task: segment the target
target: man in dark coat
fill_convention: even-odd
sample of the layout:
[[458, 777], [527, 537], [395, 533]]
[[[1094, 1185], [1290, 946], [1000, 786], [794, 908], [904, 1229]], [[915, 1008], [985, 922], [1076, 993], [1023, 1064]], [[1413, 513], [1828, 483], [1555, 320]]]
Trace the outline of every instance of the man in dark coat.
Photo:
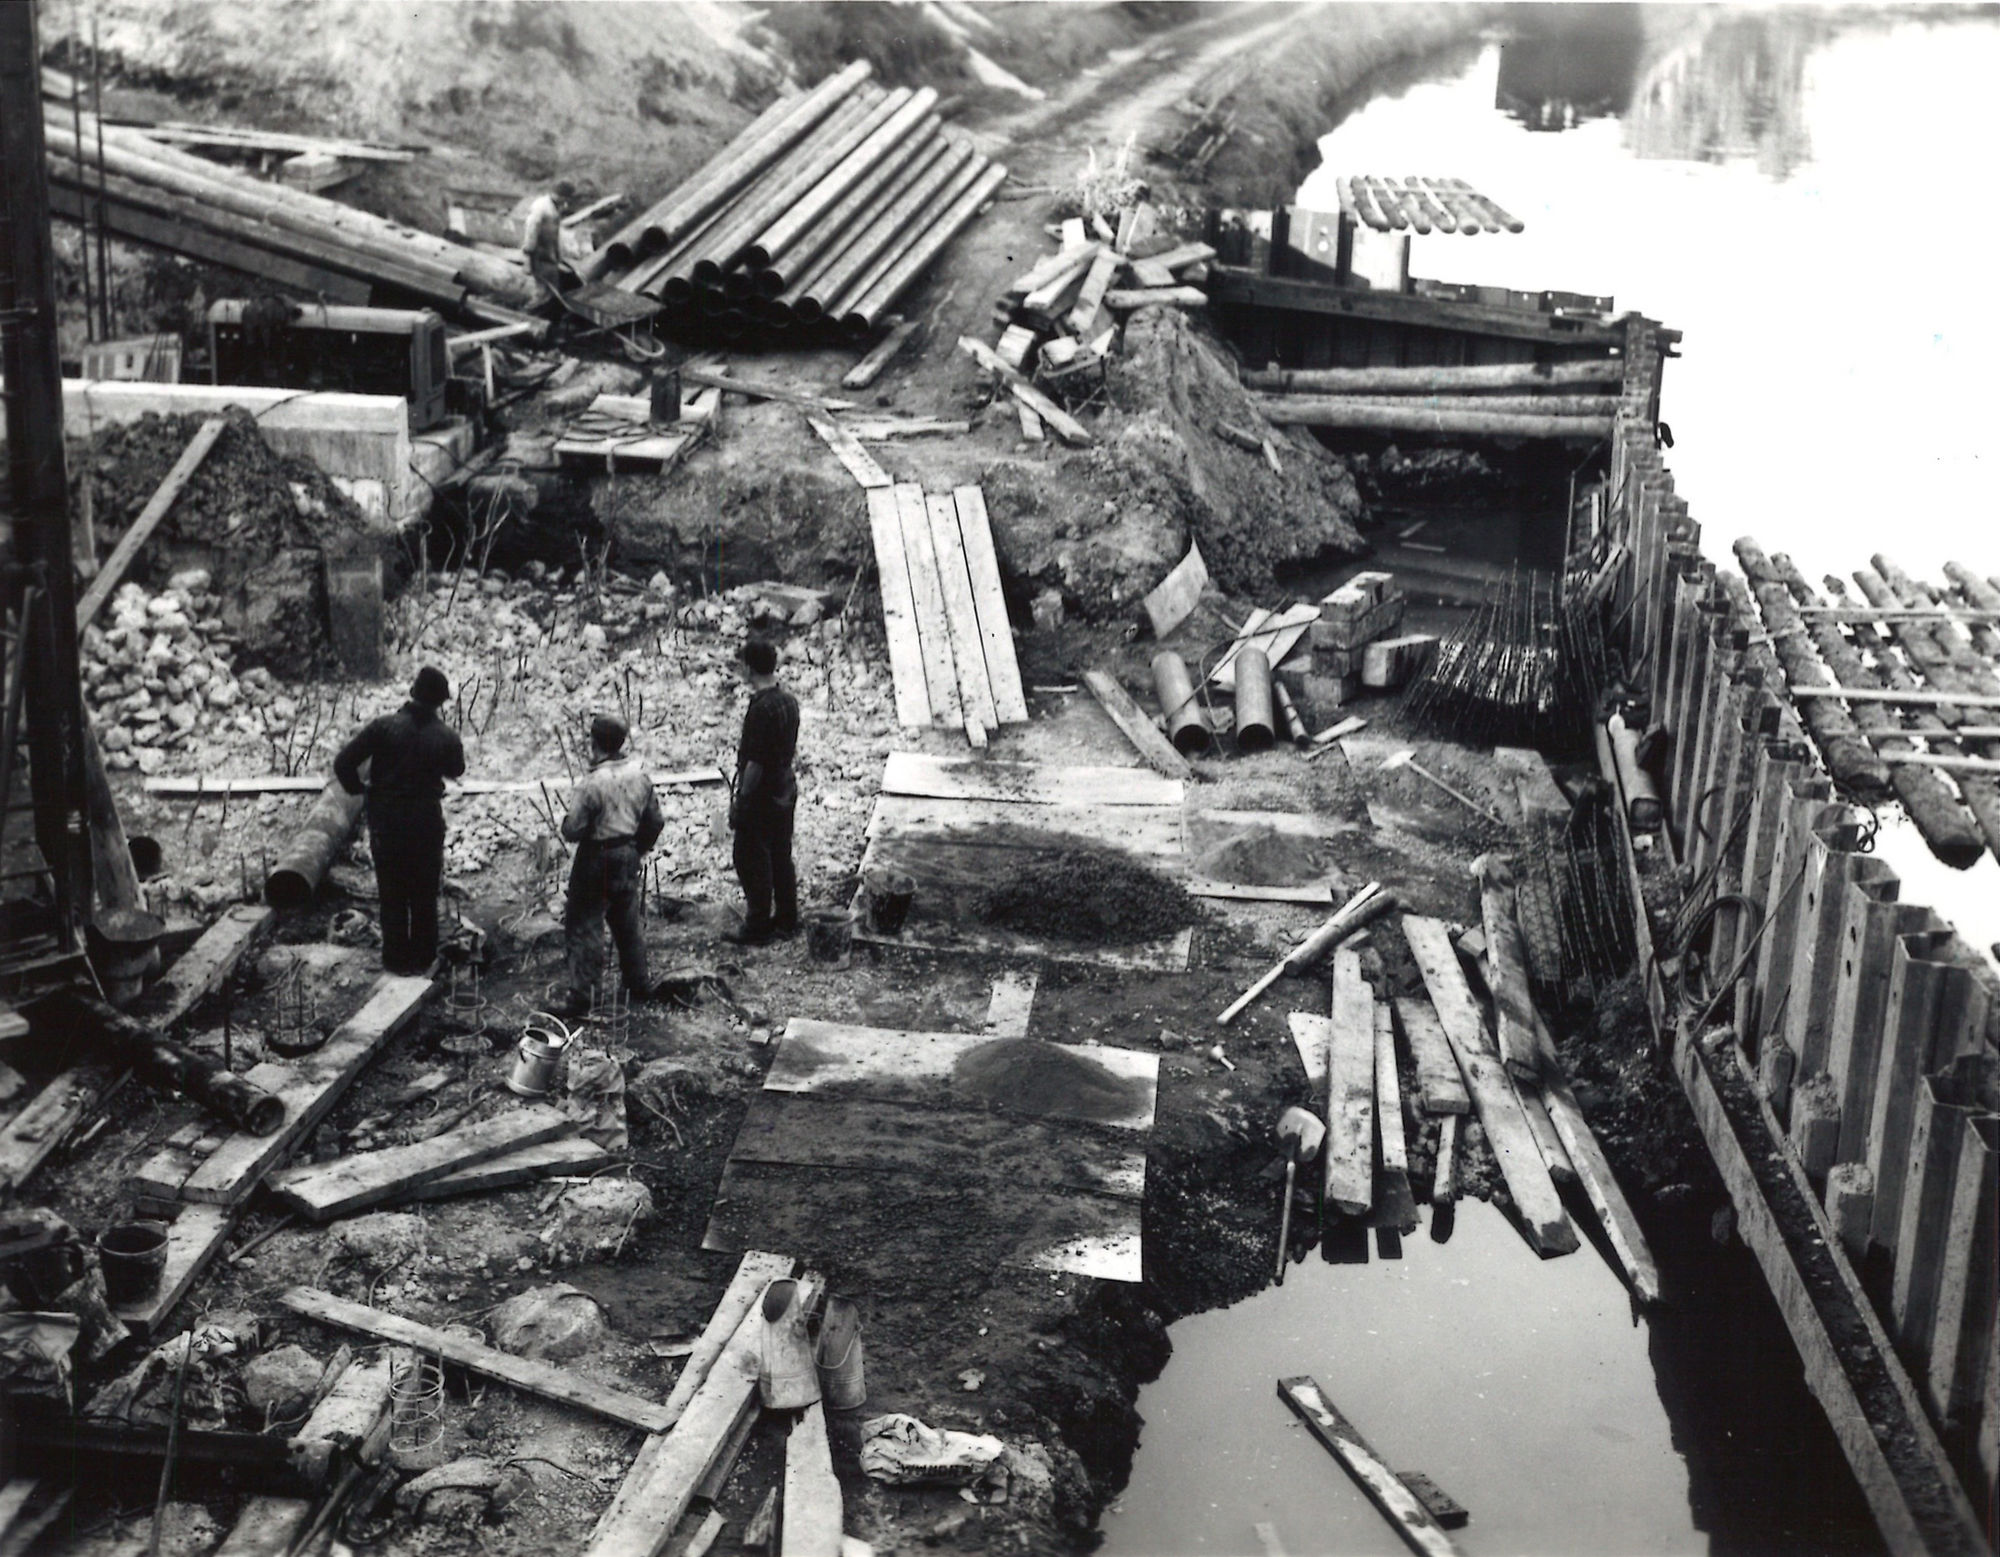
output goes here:
[[578, 847], [567, 889], [564, 921], [569, 989], [554, 1013], [569, 1018], [588, 1013], [602, 970], [604, 928], [608, 923], [627, 993], [638, 1002], [650, 998], [646, 949], [642, 933], [642, 861], [664, 831], [664, 816], [648, 773], [627, 747], [627, 725], [615, 716], [597, 715], [591, 725], [591, 771], [575, 788], [560, 833]]
[[367, 820], [380, 900], [384, 969], [397, 974], [426, 974], [436, 959], [438, 939], [437, 897], [442, 875], [445, 832], [441, 801], [446, 780], [464, 776], [466, 760], [458, 733], [441, 720], [438, 711], [451, 695], [447, 679], [440, 670], [426, 665], [419, 673], [403, 708], [367, 723], [341, 750], [334, 761], [335, 776], [349, 795], [363, 794], [362, 767], [366, 765]]
[[734, 864], [746, 898], [746, 915], [740, 929], [725, 933], [724, 939], [739, 945], [762, 946], [775, 937], [795, 935], [798, 927], [797, 881], [791, 854], [797, 791], [793, 768], [799, 724], [799, 704], [776, 680], [776, 648], [768, 641], [752, 638], [742, 648], [739, 660], [752, 691], [743, 722], [729, 818], [734, 832]]

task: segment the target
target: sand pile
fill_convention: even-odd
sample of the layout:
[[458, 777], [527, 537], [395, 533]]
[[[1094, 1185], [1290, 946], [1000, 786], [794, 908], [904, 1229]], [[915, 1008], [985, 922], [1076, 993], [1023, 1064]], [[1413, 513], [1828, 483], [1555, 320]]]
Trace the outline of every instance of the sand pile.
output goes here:
[[986, 892], [977, 907], [985, 923], [1030, 935], [1051, 936], [1097, 944], [1125, 944], [1160, 939], [1192, 924], [1197, 916], [1197, 904], [1179, 884], [1113, 853], [1084, 850], [1066, 850], [1032, 859], [1007, 882]]

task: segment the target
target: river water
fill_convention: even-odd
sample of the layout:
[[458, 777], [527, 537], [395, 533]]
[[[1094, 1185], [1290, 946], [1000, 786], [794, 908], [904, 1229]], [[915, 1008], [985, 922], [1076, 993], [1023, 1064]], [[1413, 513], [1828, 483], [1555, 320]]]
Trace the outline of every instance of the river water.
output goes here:
[[[1667, 457], [1718, 562], [1740, 534], [1793, 555], [1811, 578], [1863, 565], [1878, 550], [1933, 581], [1948, 557], [2000, 574], [1992, 494], [2000, 432], [1989, 376], [2000, 350], [1986, 209], [2000, 137], [2000, 19], [1993, 12], [1917, 15], [1608, 6], [1523, 8], [1511, 30], [1403, 72], [1333, 127], [1298, 203], [1332, 211], [1338, 173], [1463, 176], [1525, 221], [1524, 234], [1416, 237], [1411, 270], [1438, 279], [1607, 295], [1685, 332], [1680, 359], [1667, 365], [1663, 411], [1677, 441]], [[1173, 1326], [1174, 1360], [1138, 1400], [1146, 1425], [1127, 1491], [1102, 1522], [1110, 1557], [1255, 1552], [1262, 1520], [1291, 1554], [1402, 1551], [1388, 1525], [1274, 1396], [1278, 1376], [1311, 1373], [1393, 1465], [1427, 1472], [1475, 1515], [1456, 1539], [1467, 1553], [1811, 1552], [1869, 1548], [1874, 1535], [1747, 1255], [1648, 1218], [1676, 1302], [1664, 1314], [1635, 1319], [1616, 1275], [1595, 1249], [1543, 1263], [1490, 1207], [1466, 1205], [1448, 1243], [1418, 1235], [1389, 1260], [1300, 1266], [1282, 1289]], [[1932, 904], [1982, 946], [2000, 932], [2000, 867], [1948, 872], [1902, 827], [1881, 840], [1909, 901]]]

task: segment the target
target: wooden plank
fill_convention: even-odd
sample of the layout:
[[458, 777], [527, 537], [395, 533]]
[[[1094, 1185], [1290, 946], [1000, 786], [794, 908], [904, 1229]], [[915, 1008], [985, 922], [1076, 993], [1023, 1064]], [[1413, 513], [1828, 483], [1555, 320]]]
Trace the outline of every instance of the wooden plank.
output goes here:
[[1068, 326], [1076, 336], [1087, 336], [1095, 324], [1112, 282], [1125, 262], [1120, 255], [1108, 249], [1099, 252], [1091, 266], [1078, 299], [1068, 316]]
[[1426, 1557], [1449, 1557], [1459, 1550], [1425, 1506], [1328, 1399], [1313, 1378], [1301, 1376], [1278, 1380], [1278, 1395], [1352, 1477], [1410, 1548]]
[[[201, 775], [189, 777], [157, 776], [142, 780], [143, 791], [150, 796], [199, 800], [229, 796], [257, 796], [269, 794], [318, 794], [326, 788], [323, 776], [292, 777], [277, 775], [243, 778], [217, 778]], [[565, 785], [570, 781], [563, 775], [520, 779], [473, 778], [448, 784], [443, 798], [448, 802], [460, 798], [537, 792], [544, 786]], [[655, 787], [681, 787], [723, 783], [724, 775], [719, 767], [706, 766], [656, 772], [650, 775]], [[248, 908], [233, 911], [258, 917], [260, 910]]]
[[1028, 1032], [1039, 976], [1038, 970], [1004, 970], [996, 977], [984, 1025], [985, 1031], [996, 1036], [1025, 1037]]
[[1028, 713], [989, 520], [981, 488], [975, 486], [955, 487], [953, 497], [989, 681], [1000, 724], [1026, 723]]
[[1141, 1132], [1078, 1130], [1073, 1121], [1087, 1112], [1038, 1118], [986, 1107], [976, 1099], [961, 1107], [950, 1107], [942, 1088], [906, 1088], [897, 1099], [764, 1089], [753, 1096], [729, 1153], [730, 1161], [834, 1170], [865, 1170], [942, 1183], [1004, 1183], [1026, 1192], [1085, 1192], [1138, 1202], [1145, 1196], [1146, 1148]]
[[[636, 1457], [615, 1498], [596, 1523], [585, 1550], [585, 1557], [659, 1557], [715, 1459], [726, 1449], [743, 1411], [755, 1404], [763, 1324], [760, 1312], [746, 1312], [671, 1431], [649, 1438]], [[800, 1280], [800, 1300], [812, 1303], [822, 1282], [810, 1273]]]
[[942, 593], [943, 607], [962, 705], [968, 717], [978, 720], [983, 729], [996, 729], [999, 722], [993, 689], [987, 673], [984, 641], [981, 633], [955, 502], [949, 494], [931, 494], [925, 496], [925, 509]]
[[1405, 914], [1403, 931], [1430, 993], [1440, 1023], [1467, 1082], [1469, 1092], [1530, 1241], [1544, 1256], [1575, 1251], [1579, 1243], [1531, 1130], [1510, 1078], [1501, 1064], [1444, 925], [1437, 920]]
[[1332, 886], [1325, 882], [1289, 886], [1257, 885], [1219, 881], [1192, 874], [1184, 884], [1189, 895], [1227, 901], [1286, 902], [1318, 905], [1331, 903], [1336, 899]]
[[1238, 635], [1210, 675], [1209, 683], [1232, 692], [1235, 686], [1235, 664], [1238, 653], [1246, 646], [1263, 649], [1274, 669], [1287, 658], [1320, 615], [1320, 606], [1310, 602], [1298, 602], [1277, 613], [1258, 610]]
[[1328, 1072], [1328, 1057], [1332, 1040], [1331, 1017], [1319, 1013], [1295, 1011], [1288, 1013], [1289, 1029], [1310, 1089], [1316, 1098], [1323, 1093]]
[[791, 1277], [797, 1265], [794, 1258], [758, 1250], [745, 1251], [730, 1281], [689, 1354], [663, 1408], [670, 1422], [677, 1422], [706, 1380], [746, 1316], [771, 1281]]
[[[925, 1032], [867, 1027], [795, 1017], [790, 1020], [764, 1081], [766, 1090], [805, 1093], [836, 1088], [866, 1087], [871, 1095], [888, 1101], [899, 1095], [929, 1097], [949, 1094], [957, 1068], [972, 1052], [1029, 1041], [991, 1038], [982, 1034]], [[1101, 1077], [1099, 1096], [1077, 1102], [1059, 1101], [1046, 1108], [1026, 1108], [1020, 1099], [987, 1099], [1005, 1110], [1042, 1117], [1077, 1118], [1114, 1128], [1144, 1131], [1152, 1128], [1157, 1096], [1159, 1055], [1115, 1047], [1049, 1045], [1086, 1076]], [[1122, 1083], [1123, 1097], [1107, 1096]]]
[[305, 1498], [256, 1495], [247, 1499], [228, 1535], [214, 1553], [214, 1557], [287, 1557], [295, 1540], [304, 1530], [312, 1515], [314, 1504]]
[[1016, 408], [1021, 435], [1027, 441], [1033, 443], [1045, 442], [1046, 437], [1045, 426], [1039, 415], [1026, 403], [1017, 402]]
[[1431, 1205], [1440, 1209], [1450, 1205], [1456, 1197], [1456, 1154], [1461, 1114], [1444, 1114], [1439, 1117], [1439, 1137], [1435, 1161]]
[[931, 725], [931, 708], [898, 507], [893, 491], [874, 489], [866, 494], [899, 724], [908, 730]]
[[787, 1437], [782, 1496], [783, 1515], [779, 1543], [779, 1557], [840, 1557], [842, 1546], [842, 1491], [833, 1470], [825, 1419], [821, 1403], [816, 1401], [806, 1408]]
[[1414, 996], [1396, 998], [1393, 1004], [1416, 1068], [1421, 1106], [1426, 1113], [1455, 1115], [1470, 1112], [1471, 1104], [1458, 1064], [1434, 1010], [1426, 999]]
[[893, 486], [893, 479], [861, 444], [852, 432], [825, 417], [809, 414], [806, 419], [811, 427], [860, 486], [867, 490]]
[[1531, 1135], [1552, 1180], [1559, 1185], [1572, 1185], [1578, 1182], [1578, 1176], [1569, 1159], [1567, 1151], [1551, 1119], [1547, 1105], [1538, 1087], [1517, 1083], [1510, 1073], [1508, 1079], [1514, 1090]]
[[441, 1177], [409, 1186], [396, 1198], [412, 1200], [436, 1200], [474, 1193], [486, 1193], [553, 1176], [568, 1175], [592, 1175], [613, 1164], [614, 1156], [596, 1143], [580, 1137], [556, 1139], [521, 1148], [481, 1164], [452, 1172]]
[[211, 417], [203, 422], [149, 500], [125, 532], [76, 605], [76, 623], [80, 635], [119, 584], [143, 545], [154, 533], [227, 424], [222, 417]]
[[884, 793], [924, 797], [1105, 806], [1180, 806], [1185, 798], [1185, 785], [1141, 769], [1083, 765], [1067, 767], [892, 751], [886, 761], [881, 788]]
[[618, 1423], [661, 1434], [673, 1425], [664, 1407], [625, 1390], [604, 1386], [575, 1372], [510, 1354], [454, 1334], [307, 1286], [295, 1286], [279, 1296], [278, 1303], [290, 1311], [333, 1328], [347, 1330], [408, 1347], [534, 1396], [565, 1404]]
[[1833, 698], [1849, 702], [1872, 702], [1904, 707], [1939, 708], [2000, 708], [2000, 695], [1919, 690], [1897, 690], [1879, 687], [1827, 686], [1807, 686], [1794, 683], [1784, 690], [1794, 701]]
[[1408, 1157], [1404, 1126], [1402, 1092], [1396, 1058], [1393, 1015], [1388, 1004], [1377, 1001], [1374, 1012], [1375, 1080], [1376, 1115], [1382, 1166], [1387, 1172], [1408, 1174]]
[[553, 1107], [530, 1104], [422, 1141], [353, 1154], [323, 1163], [303, 1164], [271, 1174], [268, 1182], [277, 1197], [314, 1223], [328, 1221], [402, 1194], [406, 1189], [576, 1131], [575, 1122]]
[[868, 388], [901, 350], [921, 325], [922, 320], [911, 318], [894, 325], [876, 345], [855, 364], [842, 379], [842, 387], [856, 390]]
[[1035, 411], [1065, 442], [1081, 446], [1094, 442], [1094, 436], [1062, 408], [999, 358], [990, 347], [969, 337], [959, 337], [959, 347], [973, 357], [984, 369], [999, 376], [1018, 400]]
[[259, 1137], [240, 1132], [231, 1134], [186, 1181], [181, 1194], [191, 1202], [232, 1206], [244, 1201], [271, 1168], [281, 1163], [315, 1129], [368, 1063], [415, 1015], [434, 990], [430, 980], [420, 976], [384, 975], [376, 981], [365, 1003], [315, 1053], [284, 1066], [258, 1067], [250, 1074], [255, 1080], [260, 1072], [280, 1084], [270, 1087], [286, 1105], [286, 1122], [275, 1134]]
[[1528, 987], [1525, 956], [1516, 915], [1515, 889], [1499, 863], [1484, 855], [1473, 864], [1480, 881], [1481, 914], [1486, 936], [1486, 970], [1489, 993], [1493, 1001], [1498, 1052], [1502, 1061], [1517, 1082], [1534, 1083], [1537, 1073], [1533, 1028], [1535, 1013]]
[[39, 1483], [36, 1477], [11, 1477], [0, 1489], [0, 1535], [4, 1535], [25, 1506]]
[[1082, 841], [1152, 858], [1183, 853], [1183, 825], [1180, 807], [1035, 804], [884, 794], [878, 796], [864, 835], [871, 839], [924, 839], [940, 843], [1047, 850]]
[[1358, 952], [1342, 947], [1334, 955], [1324, 1155], [1324, 1204], [1350, 1215], [1366, 1214], [1373, 1202], [1374, 1086], [1375, 1041], [1372, 991], [1363, 976]]
[[57, 1074], [0, 1129], [0, 1193], [11, 1191], [32, 1175], [102, 1095], [111, 1077], [104, 1067], [79, 1066]]
[[1148, 766], [1170, 778], [1188, 780], [1194, 776], [1193, 768], [1113, 676], [1104, 670], [1094, 668], [1083, 671], [1083, 680], [1110, 719], [1131, 743]]
[[824, 412], [854, 410], [857, 402], [818, 395], [808, 391], [797, 390], [763, 381], [738, 378], [718, 369], [684, 364], [679, 371], [683, 382], [720, 389], [754, 398], [778, 401]]
[[922, 488], [905, 482], [893, 488], [910, 581], [918, 639], [921, 647], [928, 698], [934, 720], [951, 725], [963, 724], [965, 714], [958, 690], [958, 676], [946, 621], [942, 590]]
[[[276, 913], [264, 905], [238, 905], [221, 915], [133, 1006], [132, 1013], [163, 1033], [177, 1025], [196, 1004], [220, 987], [233, 972], [252, 945], [275, 923]], [[313, 780], [314, 791], [324, 788], [324, 780]]]
[[241, 1212], [239, 1207], [189, 1205], [182, 1208], [169, 1226], [166, 1259], [158, 1285], [151, 1295], [133, 1302], [113, 1306], [113, 1312], [142, 1339], [152, 1336], [220, 1251]]

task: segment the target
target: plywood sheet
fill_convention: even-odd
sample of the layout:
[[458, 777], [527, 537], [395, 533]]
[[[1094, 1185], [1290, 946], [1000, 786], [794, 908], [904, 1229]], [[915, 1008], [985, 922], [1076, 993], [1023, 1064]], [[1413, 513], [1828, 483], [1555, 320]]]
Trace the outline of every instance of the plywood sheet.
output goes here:
[[886, 761], [882, 786], [883, 793], [933, 797], [1085, 805], [1142, 806], [1180, 806], [1185, 798], [1185, 785], [1140, 767], [1054, 766], [973, 758], [949, 758], [894, 751]]
[[1095, 806], [1054, 805], [883, 794], [878, 797], [865, 834], [870, 838], [925, 838], [932, 842], [1042, 850], [1067, 846], [1073, 841], [1118, 849], [1153, 860], [1182, 853], [1182, 819], [1179, 807]]

